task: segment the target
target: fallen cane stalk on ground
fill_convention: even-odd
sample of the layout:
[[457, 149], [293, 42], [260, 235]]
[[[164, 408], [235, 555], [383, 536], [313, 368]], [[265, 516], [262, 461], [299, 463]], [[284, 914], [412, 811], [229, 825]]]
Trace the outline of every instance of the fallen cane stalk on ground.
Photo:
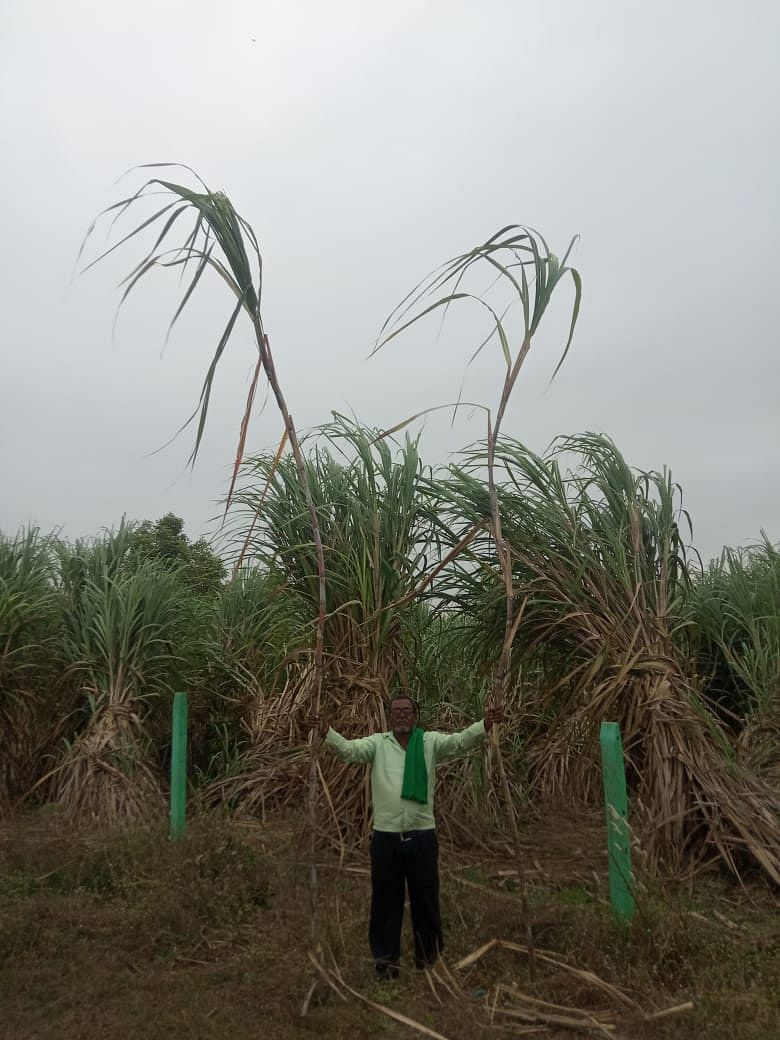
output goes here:
[[[124, 287], [119, 309], [143, 276], [156, 267], [179, 268], [183, 277], [191, 264], [194, 274], [170, 322], [168, 334], [181, 314], [207, 267], [216, 272], [235, 296], [236, 303], [221, 336], [205, 378], [198, 407], [185, 425], [198, 418], [196, 440], [190, 461], [194, 464], [203, 434], [215, 372], [242, 309], [252, 322], [259, 357], [240, 428], [238, 447], [226, 507], [227, 512], [243, 457], [246, 437], [260, 371], [264, 371], [283, 420], [309, 516], [316, 555], [319, 586], [319, 607], [316, 629], [313, 680], [313, 712], [319, 713], [322, 687], [323, 643], [325, 616], [325, 561], [318, 516], [311, 494], [296, 428], [281, 388], [261, 314], [262, 260], [256, 235], [248, 222], [237, 213], [224, 192], [212, 192], [193, 170], [178, 164], [158, 163], [138, 167], [157, 169], [173, 166], [193, 173], [203, 190], [195, 191], [182, 185], [155, 177], [145, 182], [138, 191], [105, 209], [89, 228], [79, 252], [79, 258], [100, 217], [113, 214], [112, 226], [133, 205], [161, 193], [167, 202], [83, 269], [87, 270], [141, 232], [165, 221], [152, 247], [121, 283]], [[309, 770], [310, 880], [312, 944], [319, 949], [319, 899], [317, 870], [314, 854], [317, 825], [319, 735], [312, 735]], [[161, 248], [175, 223], [182, 214], [195, 215], [195, 223], [183, 244], [172, 248]]]
[[[630, 997], [616, 986], [606, 982], [587, 969], [578, 968], [565, 962], [555, 955], [545, 950], [535, 950], [535, 956], [542, 960], [554, 965], [604, 993], [612, 999], [625, 1007], [635, 1011], [640, 1011], [639, 1005]], [[499, 939], [492, 939], [459, 961], [454, 966], [456, 970], [463, 970], [471, 966], [493, 949], [502, 948], [526, 954], [530, 957], [531, 951], [527, 946]]]
[[[515, 618], [511, 551], [502, 534], [500, 501], [495, 479], [495, 456], [503, 419], [517, 379], [555, 288], [566, 274], [571, 274], [575, 289], [568, 339], [553, 376], [557, 373], [569, 349], [580, 308], [581, 284], [579, 273], [566, 265], [577, 238], [572, 239], [562, 262], [550, 251], [543, 237], [532, 229], [516, 224], [501, 229], [482, 245], [445, 263], [420, 282], [390, 315], [382, 328], [375, 352], [423, 317], [442, 307], [444, 316], [453, 302], [467, 300], [477, 303], [488, 311], [493, 327], [472, 356], [472, 361], [494, 336], [499, 341], [505, 365], [504, 379], [494, 422], [489, 411], [486, 450], [489, 502], [489, 519], [498, 565], [505, 591], [505, 627], [500, 657], [495, 669], [490, 701], [494, 708], [505, 704], [511, 662], [512, 644], [523, 613]], [[522, 306], [523, 334], [519, 350], [513, 358], [504, 321], [509, 305], [500, 314], [483, 295], [464, 291], [464, 280], [478, 264], [482, 268], [488, 264], [495, 284], [501, 283]], [[522, 909], [531, 970], [534, 962], [533, 939], [527, 893], [527, 880], [516, 815], [496, 726], [490, 736], [502, 789], [518, 871]]]

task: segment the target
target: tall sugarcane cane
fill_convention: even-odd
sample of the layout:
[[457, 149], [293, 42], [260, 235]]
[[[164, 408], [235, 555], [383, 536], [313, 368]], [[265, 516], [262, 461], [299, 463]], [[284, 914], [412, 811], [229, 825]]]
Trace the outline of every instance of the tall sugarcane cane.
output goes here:
[[[252, 324], [259, 357], [240, 427], [238, 446], [225, 512], [229, 506], [243, 457], [249, 420], [261, 371], [265, 374], [279, 410], [295, 461], [298, 478], [309, 515], [319, 583], [319, 606], [316, 628], [313, 674], [313, 711], [319, 715], [322, 689], [326, 583], [325, 561], [318, 515], [313, 500], [296, 427], [282, 391], [261, 312], [262, 258], [255, 232], [222, 192], [212, 192], [194, 171], [178, 164], [147, 164], [138, 169], [176, 166], [193, 174], [203, 190], [199, 192], [177, 183], [155, 177], [146, 181], [135, 193], [109, 206], [92, 222], [79, 252], [80, 258], [100, 218], [112, 214], [115, 223], [131, 206], [160, 193], [168, 199], [164, 205], [82, 269], [87, 270], [146, 229], [163, 223], [154, 244], [120, 284], [124, 287], [118, 311], [139, 281], [155, 267], [180, 268], [183, 276], [192, 265], [193, 274], [170, 323], [166, 338], [183, 311], [206, 268], [212, 268], [224, 281], [237, 299], [206, 374], [197, 408], [185, 426], [197, 419], [195, 445], [189, 461], [194, 464], [203, 435], [213, 381], [217, 367], [241, 312], [246, 312]], [[317, 823], [319, 734], [311, 735], [308, 789], [308, 810], [310, 834], [310, 859], [309, 876], [312, 942], [316, 951], [320, 942], [319, 886], [315, 855]], [[186, 213], [195, 214], [195, 223], [182, 246], [162, 248], [178, 218]]]
[[[543, 237], [533, 229], [520, 225], [509, 225], [501, 229], [482, 245], [443, 264], [417, 285], [389, 316], [382, 327], [374, 353], [423, 317], [440, 308], [446, 313], [453, 301], [472, 300], [488, 310], [493, 322], [492, 332], [479, 346], [472, 357], [476, 357], [495, 335], [499, 340], [506, 368], [503, 384], [494, 420], [488, 410], [486, 452], [490, 514], [490, 526], [505, 592], [505, 622], [501, 653], [493, 674], [490, 702], [493, 707], [504, 706], [511, 664], [512, 644], [522, 616], [522, 609], [515, 617], [511, 551], [502, 534], [500, 503], [495, 478], [495, 456], [502, 424], [511, 395], [555, 287], [567, 273], [571, 274], [575, 289], [568, 340], [553, 374], [554, 378], [568, 353], [578, 316], [581, 298], [581, 281], [578, 271], [565, 265], [577, 240], [572, 238], [562, 262], [551, 252]], [[503, 319], [509, 307], [500, 315], [483, 296], [462, 290], [464, 278], [480, 260], [488, 264], [497, 275], [495, 280], [508, 282], [523, 307], [523, 337], [517, 354], [513, 357]], [[504, 798], [520, 883], [521, 905], [531, 972], [534, 964], [534, 946], [528, 901], [526, 873], [517, 820], [497, 729], [494, 725], [491, 730], [491, 742]]]

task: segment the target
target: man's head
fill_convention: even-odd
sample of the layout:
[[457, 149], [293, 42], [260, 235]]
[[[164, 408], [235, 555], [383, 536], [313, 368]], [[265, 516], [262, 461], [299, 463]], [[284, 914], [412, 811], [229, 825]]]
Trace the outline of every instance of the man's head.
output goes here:
[[388, 721], [390, 729], [396, 736], [410, 734], [417, 723], [418, 711], [416, 703], [408, 694], [398, 694], [391, 699], [388, 710]]

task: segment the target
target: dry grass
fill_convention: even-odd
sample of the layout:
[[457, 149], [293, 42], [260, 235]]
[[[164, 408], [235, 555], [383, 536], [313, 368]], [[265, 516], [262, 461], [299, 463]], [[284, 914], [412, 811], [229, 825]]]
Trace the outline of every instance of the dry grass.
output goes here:
[[[406, 967], [397, 985], [382, 987], [374, 981], [365, 941], [368, 893], [367, 860], [353, 855], [339, 869], [338, 858], [324, 850], [320, 860], [327, 969], [342, 979], [346, 1002], [322, 986], [304, 1019], [298, 1014], [311, 978], [306, 867], [299, 817], [266, 825], [212, 817], [195, 821], [185, 842], [171, 846], [158, 830], [74, 831], [49, 810], [5, 823], [0, 834], [0, 957], [5, 985], [0, 992], [0, 1020], [8, 1040], [90, 1039], [109, 1035], [157, 1039], [185, 1029], [190, 1038], [309, 1037], [410, 1037], [421, 1034], [386, 1013], [401, 1015], [450, 1040], [507, 1035], [507, 1027], [534, 1029], [547, 1038], [579, 1035], [550, 1019], [590, 1013], [595, 1021], [617, 1025], [610, 1035], [630, 1040], [657, 1038], [766, 1040], [776, 1034], [775, 983], [780, 965], [780, 939], [772, 894], [763, 886], [743, 890], [715, 877], [691, 889], [642, 890], [639, 916], [630, 931], [615, 927], [608, 911], [600, 816], [551, 815], [523, 824], [535, 932], [541, 952], [549, 951], [552, 960], [538, 958], [534, 980], [529, 979], [523, 941], [512, 855], [465, 855], [446, 848], [442, 855], [442, 897], [446, 939], [445, 962], [429, 977]], [[547, 1025], [489, 1011], [495, 1007], [536, 1009]], [[461, 970], [455, 964], [492, 939], [505, 940]], [[694, 1009], [661, 1019], [643, 1017], [689, 1001]], [[616, 987], [641, 1009], [641, 1013], [617, 999], [608, 987]], [[595, 984], [584, 968], [607, 985]]]

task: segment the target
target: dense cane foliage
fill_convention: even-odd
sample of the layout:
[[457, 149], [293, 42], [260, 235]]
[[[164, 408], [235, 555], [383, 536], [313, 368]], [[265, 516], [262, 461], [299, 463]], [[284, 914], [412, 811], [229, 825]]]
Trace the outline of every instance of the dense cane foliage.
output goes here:
[[761, 771], [772, 774], [776, 783], [780, 778], [780, 554], [765, 536], [759, 545], [740, 550], [727, 549], [697, 577], [687, 604], [687, 614], [690, 619], [697, 671], [702, 677], [719, 716], [729, 728], [739, 734], [738, 749], [743, 759]]
[[[439, 556], [438, 499], [419, 457], [416, 442], [408, 438], [395, 456], [388, 442], [340, 417], [324, 431], [326, 441], [309, 453], [307, 464], [309, 483], [318, 513], [328, 576], [326, 606], [325, 643], [330, 675], [343, 687], [343, 677], [362, 671], [382, 681], [381, 695], [406, 678], [411, 663], [404, 661], [405, 644], [402, 635], [402, 618], [410, 608], [413, 595]], [[314, 616], [319, 593], [317, 566], [304, 500], [292, 459], [258, 454], [247, 459], [244, 469], [245, 487], [236, 495], [238, 531], [250, 528], [249, 551], [253, 561], [283, 577], [290, 594], [308, 607], [308, 618]]]
[[11, 538], [0, 534], [0, 735], [0, 810], [19, 797], [35, 778], [35, 761], [45, 737], [37, 725], [37, 717], [50, 706], [58, 713], [52, 699], [64, 671], [62, 648], [63, 609], [57, 583], [57, 570], [54, 538], [42, 536], [37, 529], [29, 529]]
[[[438, 500], [430, 476], [421, 463], [416, 442], [408, 438], [395, 453], [388, 441], [337, 416], [307, 457], [307, 483], [316, 508], [328, 577], [325, 599], [323, 709], [330, 717], [343, 719], [342, 728], [355, 734], [384, 725], [384, 703], [393, 690], [414, 685], [416, 663], [411, 617], [419, 611], [418, 594], [439, 554]], [[314, 643], [313, 624], [319, 600], [319, 573], [305, 499], [293, 458], [262, 453], [245, 459], [243, 481], [234, 498], [235, 551], [281, 582], [278, 604], [296, 604], [299, 625], [296, 650], [292, 639], [281, 698], [274, 702], [258, 691], [251, 691], [245, 717], [250, 723], [251, 738], [244, 771], [217, 786], [220, 796], [254, 805], [258, 795], [268, 804], [268, 770], [285, 770], [292, 776], [303, 767], [303, 759], [291, 759], [286, 747], [305, 733], [304, 717], [311, 708], [306, 680], [311, 668]], [[339, 829], [362, 834], [368, 819], [365, 789], [343, 783], [344, 768], [325, 758], [320, 765], [328, 788], [325, 798]], [[295, 786], [272, 784], [285, 799]]]
[[101, 817], [142, 816], [149, 801], [160, 797], [159, 779], [155, 773], [149, 728], [151, 705], [162, 695], [169, 693], [184, 677], [184, 662], [187, 651], [187, 617], [193, 610], [177, 570], [143, 554], [134, 554], [135, 532], [124, 522], [117, 531], [90, 543], [62, 549], [65, 614], [62, 651], [79, 698], [74, 718], [74, 731], [63, 756], [50, 777], [52, 796], [74, 812], [86, 812]]
[[[686, 650], [690, 636], [684, 619], [691, 586], [680, 522], [688, 523], [679, 503], [680, 493], [668, 473], [632, 471], [610, 439], [595, 435], [560, 439], [543, 458], [508, 440], [500, 444], [502, 530], [511, 554], [516, 623], [514, 663], [537, 665], [537, 686], [527, 691], [527, 701], [542, 739], [531, 743], [528, 754], [532, 782], [545, 796], [577, 791], [595, 797], [599, 788], [598, 733], [601, 720], [619, 721], [632, 783], [643, 810], [648, 852], [678, 862], [690, 845], [714, 846], [728, 860], [748, 849], [780, 881], [780, 860], [776, 847], [778, 797], [769, 788], [736, 769], [734, 752], [718, 719], [706, 707]], [[486, 659], [494, 658], [503, 637], [503, 584], [492, 565], [496, 549], [484, 537], [469, 548], [477, 568], [457, 567], [452, 576], [461, 604], [479, 623], [473, 632]], [[483, 455], [477, 447], [447, 483], [453, 519], [475, 522], [489, 509], [479, 473]]]
[[[589, 682], [593, 663], [609, 658], [610, 648], [621, 642], [637, 656], [628, 662], [633, 670], [644, 659], [639, 648], [647, 645], [674, 654], [670, 637], [679, 628], [681, 607], [689, 588], [686, 550], [680, 526], [688, 521], [678, 504], [678, 491], [668, 473], [639, 473], [632, 471], [611, 441], [601, 435], [559, 439], [547, 455], [540, 457], [512, 440], [501, 441], [496, 455], [502, 471], [502, 529], [512, 551], [516, 606], [519, 617], [513, 642], [521, 660], [543, 661], [546, 673], [560, 689], [575, 690], [579, 682]], [[453, 570], [450, 594], [456, 603], [482, 624], [471, 633], [487, 661], [500, 637], [502, 593], [490, 567], [496, 552], [487, 533], [472, 543], [469, 553], [478, 566]], [[445, 484], [452, 524], [476, 521], [490, 509], [481, 473], [483, 454], [479, 446], [465, 454], [464, 465], [454, 468]]]
[[[740, 871], [752, 861], [777, 880], [778, 552], [768, 541], [752, 550], [728, 552], [702, 572], [687, 544], [691, 532], [678, 489], [667, 472], [635, 472], [606, 437], [561, 438], [543, 457], [508, 439], [496, 451], [504, 536], [511, 552], [515, 623], [504, 748], [515, 798], [538, 806], [550, 798], [600, 800], [597, 731], [603, 719], [620, 721], [628, 762], [638, 839], [651, 857], [677, 871], [714, 856]], [[3, 801], [57, 799], [75, 812], [110, 818], [142, 814], [164, 797], [170, 697], [176, 687], [190, 690], [193, 777], [203, 798], [262, 815], [280, 806], [299, 804], [305, 786], [317, 578], [310, 524], [291, 459], [271, 452], [247, 458], [231, 514], [224, 554], [242, 565], [216, 589], [186, 578], [189, 554], [137, 552], [139, 529], [127, 524], [91, 542], [69, 545], [31, 531], [0, 542], [2, 643]], [[412, 439], [399, 444], [337, 418], [306, 449], [309, 483], [317, 508], [329, 572], [324, 649], [323, 711], [348, 736], [383, 726], [385, 697], [402, 686], [418, 696], [427, 726], [461, 727], [482, 712], [504, 631], [504, 588], [487, 519], [490, 506], [479, 445], [445, 474], [427, 471]], [[440, 807], [442, 829], [457, 840], [471, 840], [478, 815], [495, 820], [501, 798], [488, 749], [444, 773]], [[322, 756], [323, 836], [339, 842], [360, 840], [368, 823], [367, 791], [352, 768]]]

